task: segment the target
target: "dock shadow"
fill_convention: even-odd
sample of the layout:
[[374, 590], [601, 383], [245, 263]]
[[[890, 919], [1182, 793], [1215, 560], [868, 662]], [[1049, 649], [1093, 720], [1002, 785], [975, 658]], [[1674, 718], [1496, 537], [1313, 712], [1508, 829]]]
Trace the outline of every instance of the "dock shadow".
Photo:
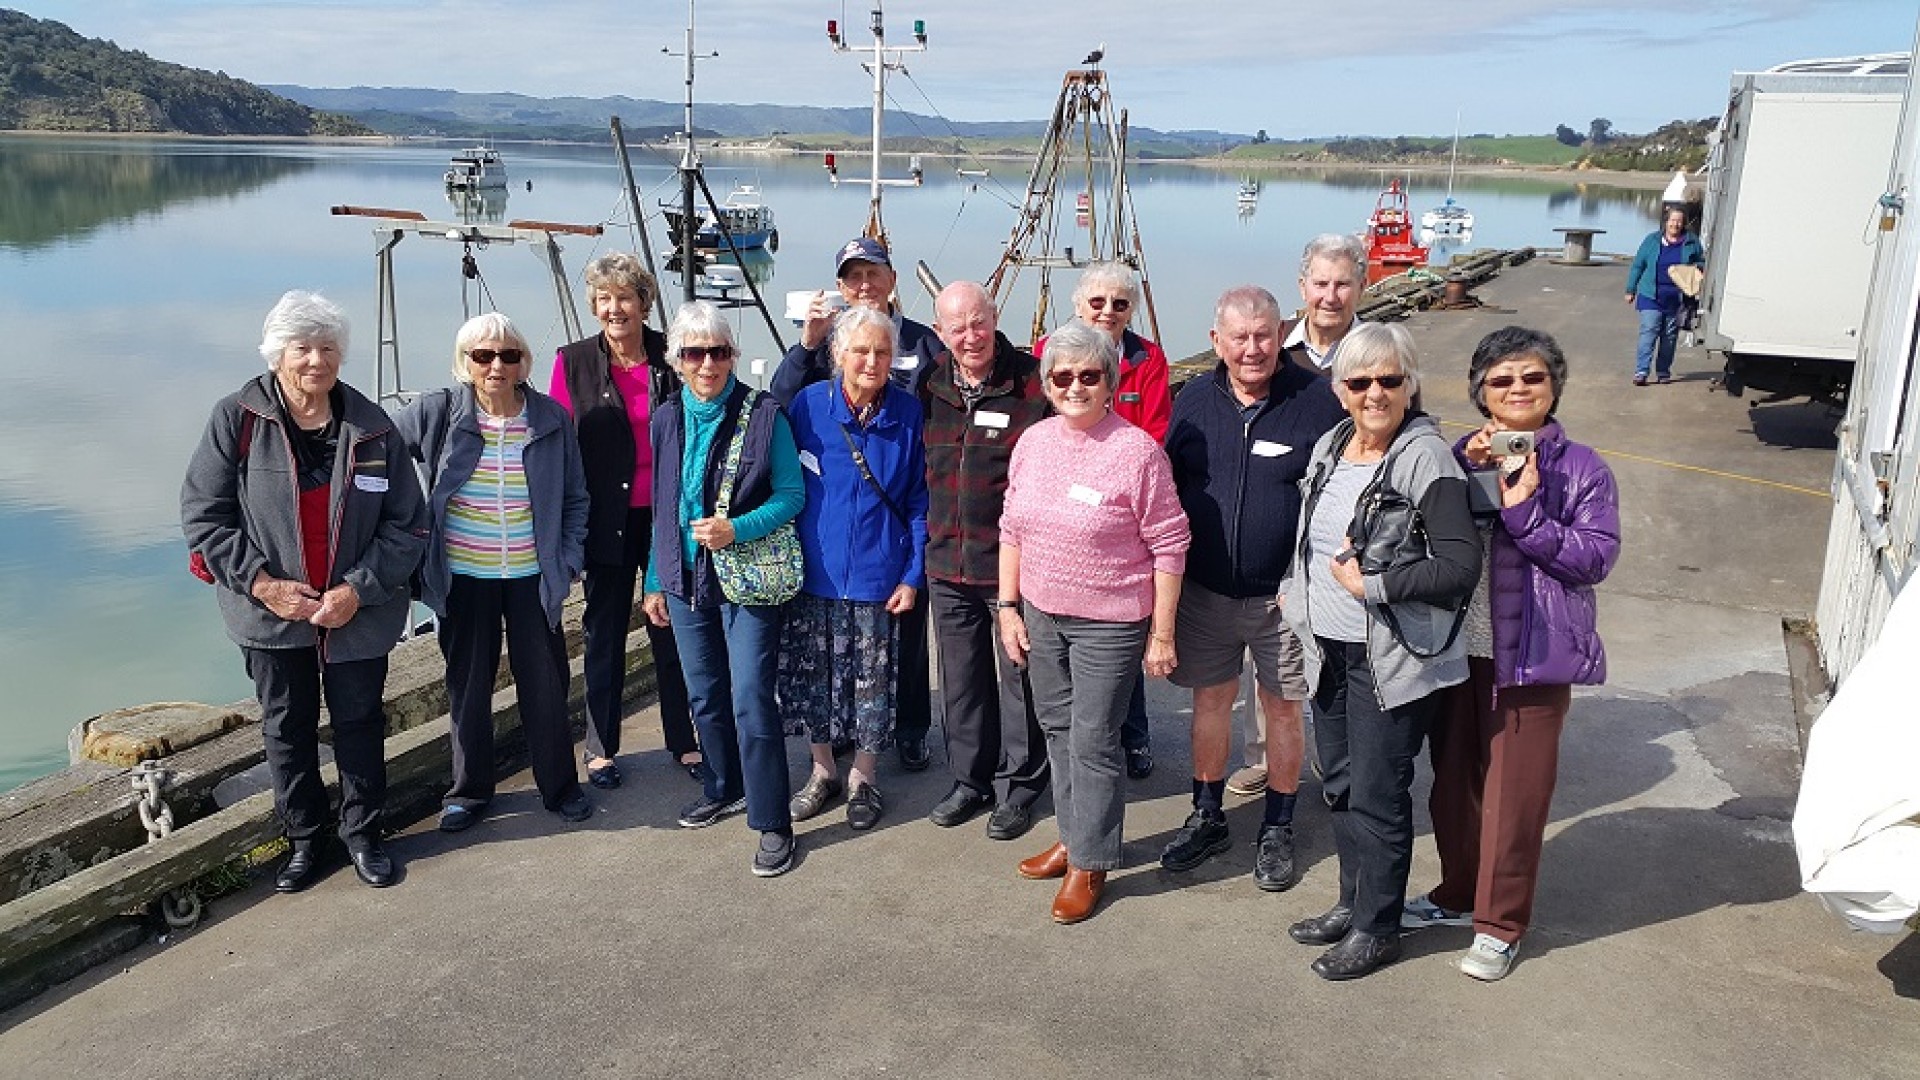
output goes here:
[[1801, 401], [1772, 404], [1751, 404], [1747, 411], [1752, 433], [1756, 439], [1769, 446], [1784, 449], [1832, 450], [1838, 447], [1837, 427], [1842, 415], [1827, 405]]
[[1876, 963], [1876, 969], [1887, 978], [1897, 996], [1909, 999], [1920, 999], [1920, 933], [1907, 933], [1891, 950]]

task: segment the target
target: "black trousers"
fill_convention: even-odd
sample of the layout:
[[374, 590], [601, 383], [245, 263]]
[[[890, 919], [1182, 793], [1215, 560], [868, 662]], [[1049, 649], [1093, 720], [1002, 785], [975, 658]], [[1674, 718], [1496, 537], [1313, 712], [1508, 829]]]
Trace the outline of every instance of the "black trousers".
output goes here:
[[452, 782], [445, 802], [472, 810], [484, 806], [494, 795], [496, 775], [493, 699], [504, 630], [529, 761], [543, 805], [551, 811], [580, 792], [567, 711], [568, 674], [564, 634], [547, 623], [537, 576], [509, 579], [486, 579], [453, 574], [446, 615], [439, 623], [438, 640], [444, 657], [451, 718]]
[[989, 602], [997, 597], [996, 586], [976, 586], [930, 579], [930, 594], [939, 658], [944, 708], [944, 731], [949, 763], [956, 781], [1006, 804], [1031, 805], [1049, 785], [1050, 773], [1044, 735], [1035, 716], [1026, 674], [1007, 659], [1001, 645], [996, 614]]
[[262, 712], [262, 730], [276, 804], [290, 841], [304, 845], [317, 839], [329, 819], [329, 801], [320, 773], [318, 726], [323, 697], [331, 719], [334, 754], [341, 786], [339, 835], [352, 848], [379, 839], [386, 786], [384, 688], [388, 667], [388, 657], [341, 663], [323, 663], [320, 648], [257, 649], [241, 648]]
[[[633, 623], [636, 580], [648, 560], [652, 523], [650, 507], [631, 508], [626, 521], [624, 557], [620, 565], [589, 563], [585, 571], [583, 625], [585, 636], [584, 661], [588, 723], [585, 744], [585, 758], [614, 758], [620, 751], [627, 640]], [[671, 629], [655, 627], [642, 617], [655, 669], [661, 719], [666, 748], [676, 759], [700, 749], [689, 706], [684, 674]]]
[[1331, 810], [1340, 871], [1340, 903], [1353, 911], [1352, 927], [1374, 934], [1397, 933], [1411, 864], [1414, 832], [1411, 788], [1417, 756], [1443, 696], [1438, 692], [1390, 710], [1381, 707], [1365, 644], [1316, 639], [1324, 658], [1314, 699], [1314, 734], [1325, 798]]
[[897, 619], [899, 637], [895, 662], [895, 711], [894, 734], [897, 739], [925, 738], [931, 726], [931, 699], [929, 641], [928, 633], [930, 598], [925, 589], [917, 594], [914, 606]]

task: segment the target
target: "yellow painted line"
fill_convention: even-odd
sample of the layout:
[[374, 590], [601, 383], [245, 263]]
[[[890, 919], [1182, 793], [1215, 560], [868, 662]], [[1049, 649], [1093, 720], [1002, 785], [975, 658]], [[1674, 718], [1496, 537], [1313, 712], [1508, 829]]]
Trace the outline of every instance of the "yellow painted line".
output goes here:
[[[1768, 487], [1827, 500], [1831, 498], [1830, 491], [1813, 489], [1766, 479], [1620, 451], [1594, 447], [1596, 451], [1609, 458], [1619, 458]], [[1482, 424], [1467, 424], [1446, 420], [1438, 420], [1443, 426], [1476, 431]]]

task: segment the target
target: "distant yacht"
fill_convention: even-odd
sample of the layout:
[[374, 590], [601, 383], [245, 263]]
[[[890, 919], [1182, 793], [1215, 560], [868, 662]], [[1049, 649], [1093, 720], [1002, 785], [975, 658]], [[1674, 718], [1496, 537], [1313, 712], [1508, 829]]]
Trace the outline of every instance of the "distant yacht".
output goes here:
[[487, 146], [477, 146], [453, 155], [449, 167], [444, 175], [444, 184], [447, 189], [459, 191], [471, 191], [487, 189], [506, 189], [507, 176], [503, 161], [497, 150]]
[[1443, 204], [1424, 213], [1421, 219], [1421, 227], [1439, 236], [1458, 236], [1472, 232], [1475, 222], [1473, 212], [1457, 203], [1452, 196], [1458, 152], [1459, 118], [1457, 113], [1449, 166], [1447, 195]]

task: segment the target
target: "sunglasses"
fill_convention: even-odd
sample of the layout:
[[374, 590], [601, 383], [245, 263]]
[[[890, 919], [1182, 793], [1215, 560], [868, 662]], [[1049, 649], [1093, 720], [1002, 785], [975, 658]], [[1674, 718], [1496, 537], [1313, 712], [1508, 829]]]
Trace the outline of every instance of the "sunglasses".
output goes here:
[[487, 367], [497, 360], [509, 366], [519, 365], [526, 356], [520, 349], [492, 350], [483, 348], [469, 350], [466, 355], [474, 363]]
[[698, 364], [708, 360], [723, 363], [731, 361], [735, 354], [735, 349], [728, 345], [716, 345], [714, 346], [684, 346], [680, 348], [678, 354], [681, 361], [692, 364]]
[[1082, 370], [1077, 372], [1064, 370], [1055, 370], [1049, 374], [1049, 380], [1055, 388], [1065, 389], [1073, 385], [1076, 381], [1083, 387], [1092, 387], [1100, 385], [1104, 380], [1104, 372], [1099, 370]]
[[1098, 311], [1104, 310], [1110, 305], [1113, 311], [1117, 313], [1127, 312], [1132, 307], [1132, 301], [1124, 297], [1116, 297], [1110, 298], [1098, 296], [1087, 297], [1087, 303], [1093, 310]]
[[1517, 381], [1527, 386], [1538, 386], [1547, 382], [1550, 377], [1549, 373], [1541, 371], [1529, 371], [1518, 376], [1510, 375], [1504, 375], [1489, 377], [1484, 380], [1484, 386], [1496, 389], [1508, 389]]
[[1377, 382], [1383, 390], [1397, 390], [1407, 381], [1407, 376], [1403, 374], [1394, 375], [1350, 377], [1341, 381], [1353, 394], [1361, 394], [1366, 392]]

